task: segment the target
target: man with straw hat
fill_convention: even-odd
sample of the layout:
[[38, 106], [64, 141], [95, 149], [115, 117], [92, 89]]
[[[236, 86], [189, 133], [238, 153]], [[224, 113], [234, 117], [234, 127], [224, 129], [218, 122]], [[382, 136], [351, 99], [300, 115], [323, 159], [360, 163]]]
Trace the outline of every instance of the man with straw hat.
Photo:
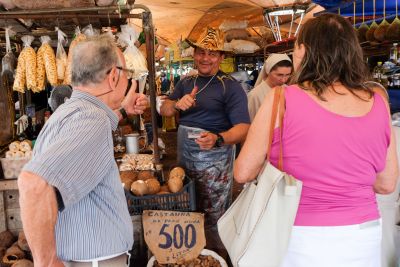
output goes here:
[[219, 70], [219, 66], [224, 57], [224, 39], [221, 32], [217, 29], [208, 28], [197, 42], [186, 40], [194, 49], [194, 62], [198, 71], [197, 75], [186, 77], [177, 84], [173, 93], [163, 102], [160, 113], [164, 116], [173, 116], [176, 112], [180, 115], [178, 134], [178, 163], [185, 168], [188, 176], [195, 180], [196, 188], [198, 209], [205, 213], [205, 226], [207, 242], [207, 247], [214, 250], [223, 249], [223, 246], [219, 239], [216, 225], [218, 220], [228, 208], [231, 202], [232, 185], [233, 181], [232, 170], [236, 144], [244, 141], [250, 122], [247, 106], [247, 100], [246, 95], [240, 84], [231, 77]]
[[249, 112], [251, 120], [253, 120], [266, 95], [272, 88], [276, 86], [280, 86], [286, 83], [291, 75], [292, 69], [292, 62], [290, 58], [285, 54], [271, 54], [267, 59], [264, 64], [260, 74], [255, 84], [255, 86], [248, 95], [248, 104]]

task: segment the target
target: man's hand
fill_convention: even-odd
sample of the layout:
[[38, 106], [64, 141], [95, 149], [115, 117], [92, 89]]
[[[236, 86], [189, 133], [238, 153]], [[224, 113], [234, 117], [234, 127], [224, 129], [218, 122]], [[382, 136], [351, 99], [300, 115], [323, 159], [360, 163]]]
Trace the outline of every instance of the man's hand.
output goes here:
[[196, 87], [194, 87], [190, 94], [188, 94], [184, 95], [181, 99], [176, 102], [175, 107], [180, 110], [185, 111], [190, 108], [194, 106], [195, 106], [195, 97], [198, 91], [197, 85]]
[[200, 149], [205, 150], [209, 150], [213, 148], [215, 144], [218, 137], [216, 134], [209, 132], [203, 132], [199, 135], [201, 136], [194, 141], [200, 146]]
[[127, 113], [128, 115], [137, 114], [142, 114], [147, 107], [149, 106], [149, 102], [147, 98], [144, 94], [136, 93], [136, 83], [134, 82], [131, 87], [128, 93], [121, 103], [121, 107], [123, 107]]

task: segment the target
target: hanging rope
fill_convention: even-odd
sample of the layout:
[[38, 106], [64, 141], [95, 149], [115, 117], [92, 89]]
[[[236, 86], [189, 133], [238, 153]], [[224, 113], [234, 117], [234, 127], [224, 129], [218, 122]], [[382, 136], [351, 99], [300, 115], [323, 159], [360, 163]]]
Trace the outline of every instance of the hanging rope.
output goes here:
[[373, 20], [375, 21], [376, 8], [375, 1], [376, 0], [373, 0]]
[[365, 5], [364, 0], [362, 2], [362, 20], [363, 24], [365, 20], [364, 13], [365, 15]]
[[356, 26], [355, 27], [356, 22], [356, 3], [354, 0], [353, 5], [353, 23], [354, 29]]
[[385, 21], [386, 18], [386, 0], [383, 0], [383, 15]]

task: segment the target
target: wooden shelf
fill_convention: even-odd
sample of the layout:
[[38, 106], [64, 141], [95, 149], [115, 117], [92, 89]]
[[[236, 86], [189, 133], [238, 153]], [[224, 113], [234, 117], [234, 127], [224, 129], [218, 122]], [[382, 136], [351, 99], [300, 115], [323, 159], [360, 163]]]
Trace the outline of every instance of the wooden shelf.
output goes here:
[[18, 190], [17, 179], [3, 179], [5, 180], [0, 180], [0, 191], [11, 190]]

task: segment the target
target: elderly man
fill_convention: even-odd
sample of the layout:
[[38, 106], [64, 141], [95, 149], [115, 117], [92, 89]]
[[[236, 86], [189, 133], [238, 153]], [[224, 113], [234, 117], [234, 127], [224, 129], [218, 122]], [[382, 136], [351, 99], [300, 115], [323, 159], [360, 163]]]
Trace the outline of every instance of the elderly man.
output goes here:
[[133, 228], [119, 177], [119, 172], [113, 156], [112, 130], [116, 129], [119, 120], [130, 114], [141, 114], [149, 103], [144, 95], [135, 93], [134, 87], [126, 95], [128, 83], [127, 72], [123, 56], [112, 40], [104, 36], [90, 38], [78, 44], [74, 49], [72, 64], [72, 78], [73, 92], [70, 99], [57, 109], [45, 125], [37, 139], [32, 160], [25, 166], [18, 180], [20, 195], [21, 216], [25, 233], [30, 246], [36, 267], [81, 266], [118, 267], [127, 266], [127, 251], [131, 249], [133, 242]]
[[187, 41], [194, 47], [194, 60], [199, 75], [189, 76], [178, 82], [173, 93], [161, 106], [161, 114], [165, 116], [171, 116], [178, 112], [180, 117], [180, 125], [178, 131], [178, 163], [185, 168], [189, 176], [195, 180], [198, 206], [199, 210], [205, 212], [205, 228], [208, 248], [217, 250], [223, 247], [219, 240], [216, 225], [217, 221], [227, 209], [231, 202], [231, 195], [233, 179], [232, 172], [232, 166], [234, 158], [234, 144], [242, 142], [245, 138], [250, 123], [247, 107], [247, 100], [246, 95], [240, 84], [230, 76], [220, 71], [219, 66], [224, 57], [223, 38], [222, 33], [218, 30], [209, 28], [198, 42]]
[[292, 63], [290, 58], [285, 54], [271, 54], [266, 60], [259, 76], [255, 84], [255, 87], [249, 92], [248, 97], [248, 107], [251, 120], [253, 120], [265, 97], [267, 93], [271, 88], [285, 84], [288, 80], [292, 72]]

